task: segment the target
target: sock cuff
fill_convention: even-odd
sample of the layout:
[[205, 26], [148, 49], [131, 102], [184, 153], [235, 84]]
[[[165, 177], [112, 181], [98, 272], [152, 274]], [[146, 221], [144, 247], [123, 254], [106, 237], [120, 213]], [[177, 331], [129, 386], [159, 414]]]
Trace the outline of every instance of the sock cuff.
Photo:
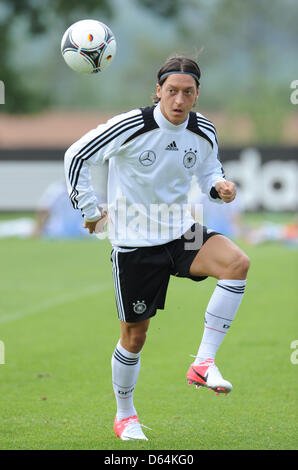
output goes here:
[[219, 281], [218, 279], [218, 284], [221, 283], [236, 287], [244, 286], [245, 287], [247, 280], [247, 279], [242, 280], [224, 279], [220, 279]]
[[235, 280], [227, 279], [223, 279], [218, 281], [217, 286], [223, 289], [232, 293], [241, 294], [243, 294], [245, 290], [246, 284], [246, 279], [244, 280]]
[[129, 365], [136, 365], [140, 359], [140, 355], [141, 351], [138, 353], [133, 353], [128, 351], [120, 344], [120, 340], [119, 340], [114, 351], [113, 356], [115, 359], [124, 364]]
[[116, 346], [116, 347], [119, 351], [122, 354], [129, 358], [138, 358], [140, 356], [141, 352], [141, 351], [137, 353], [130, 352], [128, 351], [121, 345], [120, 340], [119, 340]]

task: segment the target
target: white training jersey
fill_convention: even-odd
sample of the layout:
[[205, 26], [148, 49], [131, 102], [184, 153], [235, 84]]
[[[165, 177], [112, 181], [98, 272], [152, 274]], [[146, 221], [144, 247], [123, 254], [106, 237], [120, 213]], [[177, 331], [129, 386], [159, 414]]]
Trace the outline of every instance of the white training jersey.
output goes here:
[[[134, 247], [160, 245], [178, 238], [192, 226], [194, 222], [187, 200], [193, 174], [195, 176], [202, 191], [214, 201], [221, 202], [214, 187], [216, 182], [224, 180], [224, 173], [218, 157], [218, 146], [215, 128], [212, 123], [199, 113], [190, 112], [187, 120], [180, 125], [173, 125], [163, 116], [159, 105], [137, 109], [116, 116], [85, 135], [71, 146], [65, 154], [65, 172], [68, 191], [74, 208], [81, 209], [87, 220], [96, 220], [100, 214], [98, 205], [107, 202], [109, 220], [108, 233], [112, 245], [124, 247]], [[107, 201], [98, 201], [91, 183], [90, 165], [104, 166], [108, 164]]]

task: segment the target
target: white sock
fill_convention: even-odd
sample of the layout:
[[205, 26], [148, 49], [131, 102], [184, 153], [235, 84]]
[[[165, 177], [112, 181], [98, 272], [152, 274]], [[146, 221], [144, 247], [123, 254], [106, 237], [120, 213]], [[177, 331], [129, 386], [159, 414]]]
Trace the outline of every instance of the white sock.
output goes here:
[[224, 338], [237, 312], [243, 297], [246, 283], [246, 280], [227, 280], [219, 280], [215, 289], [210, 299], [205, 315], [205, 327], [201, 343], [194, 363], [195, 365], [209, 358], [214, 360], [216, 353]]
[[119, 341], [114, 351], [111, 362], [112, 368], [112, 379], [114, 392], [117, 403], [117, 420], [121, 420], [136, 414], [133, 402], [133, 393], [137, 380], [140, 368], [140, 353], [131, 353], [121, 346], [120, 341]]

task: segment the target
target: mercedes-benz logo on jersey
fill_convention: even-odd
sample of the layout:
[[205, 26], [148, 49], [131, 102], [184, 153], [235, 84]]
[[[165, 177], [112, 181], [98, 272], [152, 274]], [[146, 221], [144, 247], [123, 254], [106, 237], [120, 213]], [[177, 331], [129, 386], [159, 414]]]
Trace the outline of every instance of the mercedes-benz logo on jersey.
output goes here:
[[144, 300], [140, 301], [139, 299], [136, 303], [133, 303], [133, 309], [136, 314], [142, 314], [146, 311], [147, 307]]
[[156, 155], [154, 151], [150, 150], [146, 151], [145, 151], [140, 155], [139, 159], [140, 163], [144, 166], [149, 166], [153, 164], [154, 163], [156, 159]]
[[184, 151], [186, 152], [183, 159], [183, 163], [186, 168], [192, 168], [195, 164], [197, 159], [196, 152], [197, 154], [197, 150], [192, 151], [192, 149]]

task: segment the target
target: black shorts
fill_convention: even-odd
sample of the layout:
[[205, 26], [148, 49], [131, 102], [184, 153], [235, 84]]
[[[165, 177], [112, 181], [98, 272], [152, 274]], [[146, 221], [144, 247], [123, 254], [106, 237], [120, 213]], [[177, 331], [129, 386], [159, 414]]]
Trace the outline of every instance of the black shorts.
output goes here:
[[169, 242], [165, 244], [149, 247], [130, 248], [124, 247], [114, 247], [111, 254], [111, 260], [113, 264], [113, 274], [117, 308], [119, 319], [126, 322], [137, 322], [154, 316], [157, 309], [163, 309], [170, 276], [184, 277], [197, 281], [202, 281], [208, 276], [200, 277], [191, 276], [189, 272], [192, 262], [202, 245], [212, 236], [219, 233], [195, 223], [182, 237]]

